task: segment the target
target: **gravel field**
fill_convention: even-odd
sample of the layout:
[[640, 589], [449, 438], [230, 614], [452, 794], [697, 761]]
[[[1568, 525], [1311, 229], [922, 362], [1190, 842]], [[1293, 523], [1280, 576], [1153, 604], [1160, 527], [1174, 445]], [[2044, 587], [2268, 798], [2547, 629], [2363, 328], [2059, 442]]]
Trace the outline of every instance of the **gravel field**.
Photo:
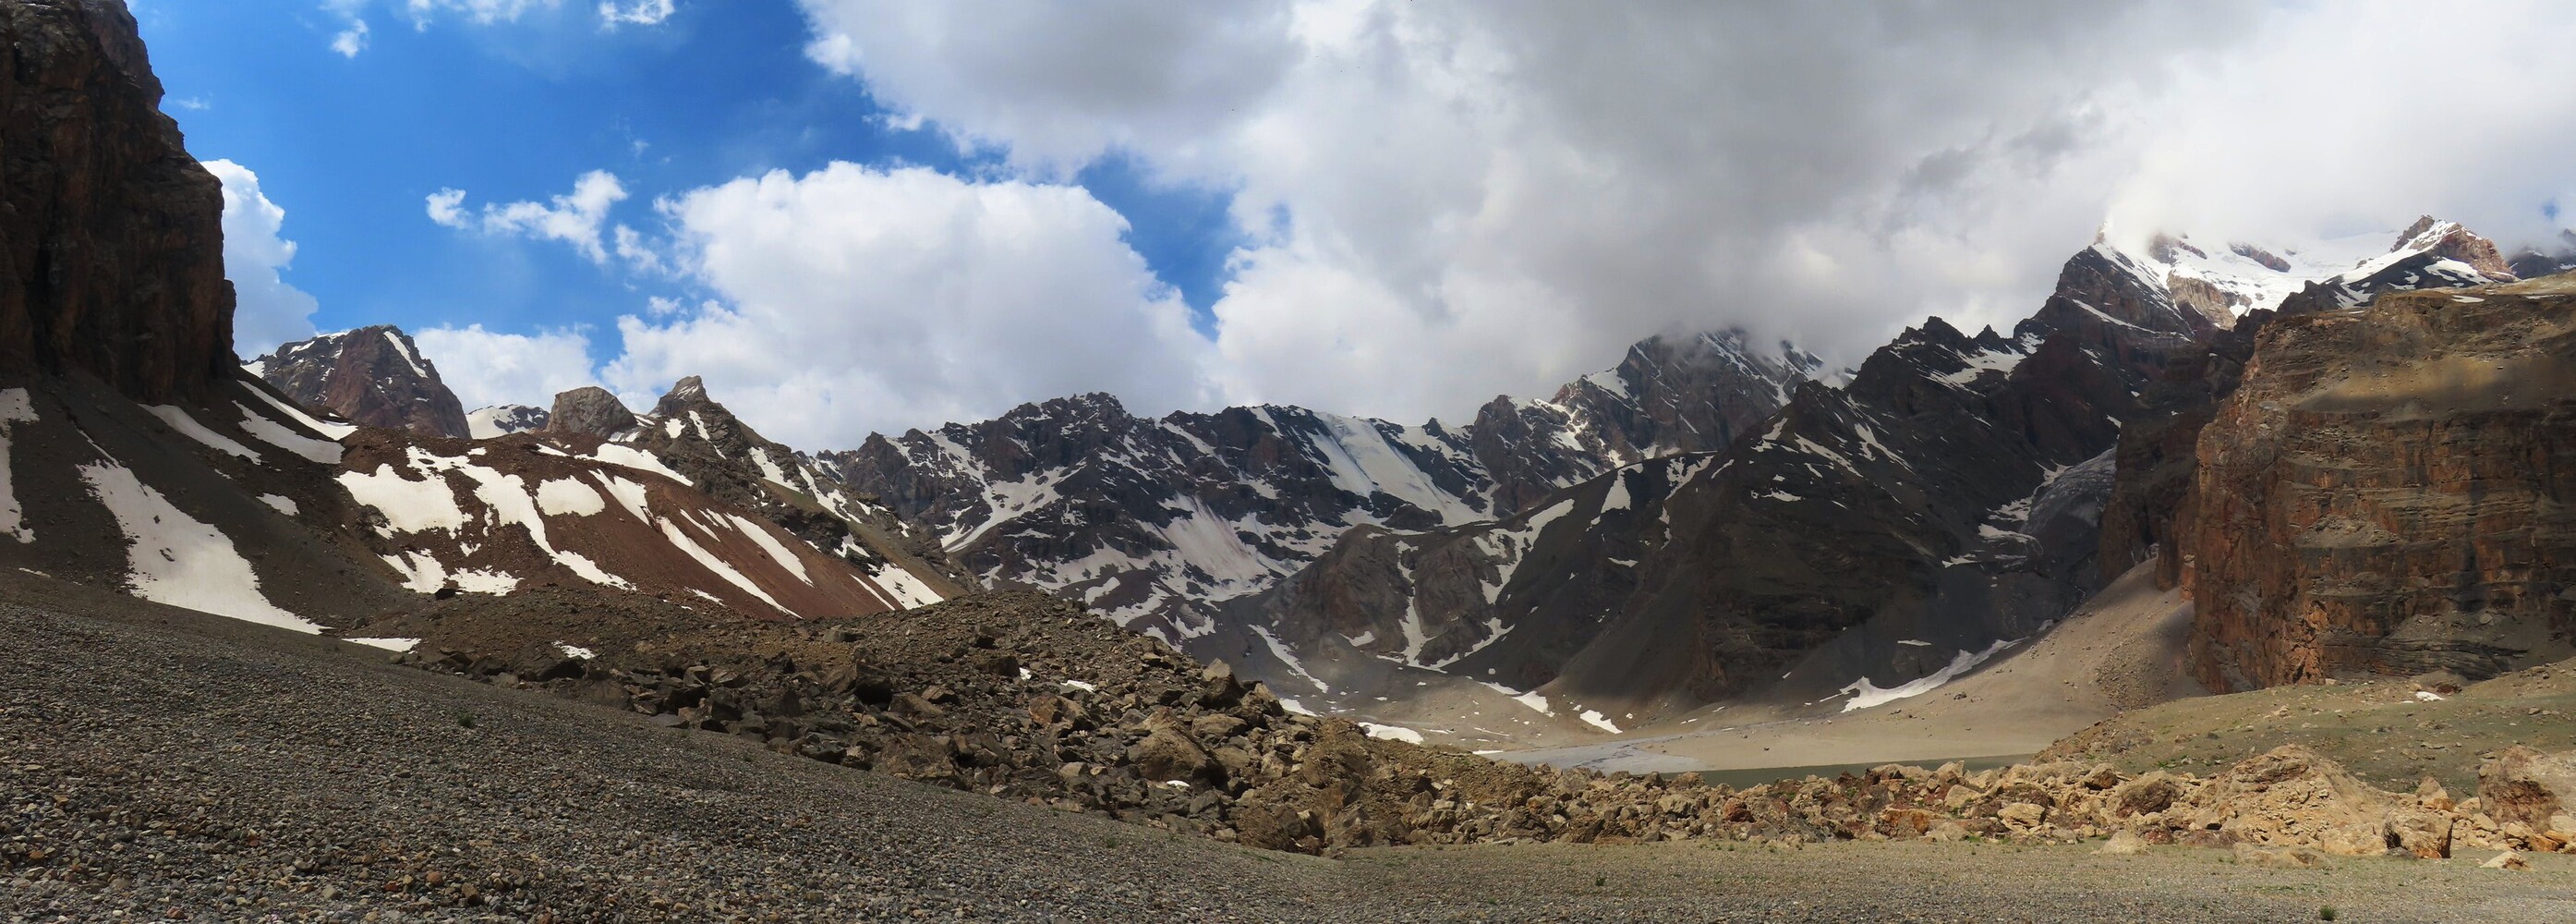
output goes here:
[[1335, 860], [1262, 852], [897, 780], [771, 753], [739, 739], [650, 727], [629, 714], [383, 664], [383, 654], [11, 574], [0, 585], [0, 920], [659, 921], [1593, 921], [1597, 920], [2314, 921], [2329, 906], [2345, 921], [2562, 921], [2576, 918], [2576, 863], [2540, 856], [2527, 874], [2477, 869], [2472, 861], [2351, 860], [2320, 870], [2240, 868], [2219, 851], [2161, 850], [2141, 858], [2094, 857], [2085, 848], [1915, 843], [1809, 845], [1803, 849], [1710, 843], [1366, 849]]

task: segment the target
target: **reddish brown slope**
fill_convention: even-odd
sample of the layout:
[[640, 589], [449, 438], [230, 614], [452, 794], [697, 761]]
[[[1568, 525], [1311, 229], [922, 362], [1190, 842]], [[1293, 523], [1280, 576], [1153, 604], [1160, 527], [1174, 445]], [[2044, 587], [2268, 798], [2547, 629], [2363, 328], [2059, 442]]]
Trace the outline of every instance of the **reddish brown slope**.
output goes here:
[[392, 431], [372, 430], [350, 435], [339, 481], [365, 509], [360, 524], [367, 541], [413, 590], [425, 593], [509, 594], [529, 587], [562, 586], [637, 592], [684, 605], [716, 604], [753, 619], [823, 618], [877, 613], [902, 608], [896, 596], [843, 559], [825, 554], [756, 513], [709, 497], [640, 452], [584, 436], [523, 434], [481, 442], [412, 438]]

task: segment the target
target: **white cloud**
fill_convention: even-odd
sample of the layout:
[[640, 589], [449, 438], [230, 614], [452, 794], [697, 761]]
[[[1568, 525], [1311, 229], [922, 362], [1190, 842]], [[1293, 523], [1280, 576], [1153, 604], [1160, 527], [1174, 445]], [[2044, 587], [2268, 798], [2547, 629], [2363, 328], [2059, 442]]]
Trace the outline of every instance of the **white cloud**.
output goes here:
[[316, 332], [311, 317], [319, 307], [314, 297], [286, 283], [279, 273], [290, 265], [297, 250], [295, 243], [280, 236], [286, 212], [263, 194], [256, 173], [230, 160], [204, 161], [203, 166], [221, 182], [223, 250], [227, 278], [234, 284], [237, 305], [233, 321], [235, 352], [244, 357], [257, 356], [282, 343], [311, 336]]
[[531, 9], [550, 9], [559, 5], [560, 0], [406, 0], [405, 6], [417, 25], [423, 27], [438, 14], [461, 14], [471, 21], [480, 24], [516, 21]]
[[1161, 407], [1203, 403], [1205, 340], [1189, 329], [1186, 308], [1123, 240], [1126, 221], [1078, 187], [1010, 181], [974, 183], [921, 168], [882, 170], [839, 162], [801, 177], [778, 172], [681, 194], [662, 206], [675, 238], [672, 263], [722, 298], [693, 308], [658, 299], [646, 315], [620, 318], [625, 353], [602, 369], [604, 379], [632, 403], [645, 404], [679, 376], [703, 375], [713, 392], [774, 439], [809, 447], [853, 447], [871, 430], [987, 416], [1030, 398], [1104, 389]]
[[604, 0], [597, 6], [604, 28], [614, 28], [622, 24], [653, 25], [666, 21], [675, 11], [674, 0], [632, 0], [624, 5]]
[[[2444, 23], [2507, 23], [2471, 56], [2423, 51], [2424, 9], [2407, 4], [1694, 4], [1606, 9], [1594, 5], [1312, 0], [1196, 5], [801, 0], [815, 29], [809, 57], [860, 79], [887, 105], [973, 147], [1000, 150], [1028, 176], [1057, 177], [1108, 155], [1132, 156], [1164, 180], [1230, 191], [1235, 224], [1250, 238], [1218, 303], [1215, 357], [1180, 391], [1124, 393], [1151, 405], [1205, 398], [1288, 401], [1405, 419], [1458, 416], [1497, 392], [1532, 394], [1615, 360], [1626, 343], [1666, 328], [1742, 324], [1853, 360], [1901, 326], [1938, 313], [1966, 325], [2007, 323], [2034, 310], [2062, 263], [2108, 215], [2208, 234], [2315, 236], [2442, 212], [2509, 239], [2537, 232], [2539, 203], [2576, 187], [2576, 60], [2553, 47], [2576, 26], [2576, 7], [2537, 1], [2444, 11]], [[1005, 366], [1023, 357], [1001, 352], [973, 361]]]
[[470, 229], [473, 223], [465, 214], [461, 206], [466, 194], [462, 189], [445, 188], [426, 197], [426, 213], [435, 224], [462, 230]]
[[2540, 204], [2576, 205], [2564, 196], [2576, 183], [2576, 83], [2576, 57], [2565, 54], [2565, 36], [2576, 30], [2576, 6], [2543, 2], [2444, 7], [2442, 21], [2480, 23], [2477, 55], [2427, 57], [2425, 8], [2388, 4], [2326, 5], [2302, 17], [2283, 12], [2260, 39], [2271, 44], [2261, 54], [2231, 55], [2179, 73], [2171, 96], [2187, 105], [2164, 106], [2141, 150], [2137, 171], [2117, 188], [2113, 219], [2124, 226], [2229, 227], [2255, 234], [2299, 234], [2317, 225], [2374, 228], [2430, 211], [2492, 236], [2523, 243], [2548, 240], [2568, 218], [2546, 219]]
[[367, 47], [370, 31], [368, 23], [362, 19], [351, 18], [346, 28], [334, 34], [329, 47], [335, 52], [347, 58], [354, 58]]
[[590, 343], [586, 335], [575, 329], [542, 330], [534, 334], [497, 333], [476, 324], [464, 328], [435, 327], [413, 333], [420, 352], [439, 369], [443, 380], [469, 410], [508, 402], [547, 407], [553, 394], [598, 382], [591, 374]]
[[[548, 203], [528, 201], [484, 205], [477, 219], [470, 219], [462, 205], [467, 193], [450, 187], [426, 196], [425, 210], [430, 220], [441, 225], [491, 235], [527, 237], [565, 242], [594, 263], [605, 263], [608, 256], [603, 227], [610, 207], [629, 197], [621, 182], [611, 173], [595, 170], [578, 177], [571, 193], [552, 197]], [[627, 232], [619, 235], [619, 253], [626, 254], [634, 245]]]

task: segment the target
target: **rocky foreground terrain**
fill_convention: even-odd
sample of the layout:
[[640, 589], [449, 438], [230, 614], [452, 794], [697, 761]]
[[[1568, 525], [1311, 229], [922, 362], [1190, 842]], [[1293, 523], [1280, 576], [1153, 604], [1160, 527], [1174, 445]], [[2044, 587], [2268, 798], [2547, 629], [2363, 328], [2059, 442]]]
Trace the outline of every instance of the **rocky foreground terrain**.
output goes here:
[[[1373, 848], [1324, 859], [1244, 848], [1069, 812], [957, 793], [775, 753], [749, 738], [661, 729], [648, 716], [385, 665], [378, 653], [12, 573], [1, 577], [0, 764], [0, 919], [549, 921], [1020, 920], [1042, 921], [2105, 920], [2280, 921], [2313, 919], [2556, 921], [2576, 910], [2569, 857], [2530, 855], [2526, 873], [2448, 862], [2146, 847], [2138, 854], [2010, 836], [1950, 843], [1850, 840]], [[1892, 771], [1882, 780], [1787, 784], [1824, 792], [1975, 792], [2069, 800], [2087, 813], [2163, 791], [2163, 781], [2134, 779], [2100, 790], [2056, 771], [2026, 770], [1969, 783], [1950, 774]], [[2331, 768], [2277, 754], [2178, 793], [2167, 818], [2205, 798], [2268, 789], [2278, 801], [2343, 792]]]
[[2024, 843], [2067, 843], [2116, 836], [2132, 842], [2254, 850], [2261, 861], [2309, 863], [2313, 854], [2443, 858], [2480, 852], [2576, 850], [2576, 752], [2560, 757], [2507, 748], [2479, 766], [2474, 796], [2427, 777], [2405, 791], [2378, 789], [2307, 746], [2291, 744], [2196, 775], [2179, 770], [2126, 771], [2072, 749], [2065, 759], [1984, 771], [1898, 767], [1735, 789], [1698, 778], [1525, 767], [1370, 736], [1360, 724], [1293, 713], [1263, 686], [1241, 684], [1223, 664], [1204, 667], [1153, 639], [1123, 633], [1048, 595], [998, 592], [835, 625], [709, 623], [691, 613], [601, 613], [570, 641], [529, 634], [530, 614], [460, 598], [421, 627], [424, 643], [398, 660], [512, 686], [540, 687], [635, 713], [652, 725], [728, 734], [784, 754], [1264, 848], [1309, 853], [1392, 845], [1693, 840], [1776, 842], [1991, 838]]

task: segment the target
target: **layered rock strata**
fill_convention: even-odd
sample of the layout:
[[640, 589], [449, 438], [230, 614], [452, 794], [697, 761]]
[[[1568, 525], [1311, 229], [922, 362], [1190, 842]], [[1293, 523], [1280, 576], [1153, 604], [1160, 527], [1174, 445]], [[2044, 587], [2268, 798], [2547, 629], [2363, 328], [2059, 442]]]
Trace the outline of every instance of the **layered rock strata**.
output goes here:
[[2264, 328], [2243, 384], [2198, 435], [2193, 482], [2174, 525], [2175, 570], [2197, 608], [2193, 647], [2195, 671], [2212, 689], [2233, 690], [2361, 673], [2409, 675], [2445, 669], [2476, 679], [2576, 651], [2576, 511], [2565, 502], [2576, 490], [2576, 284], [2546, 280], [2517, 285], [2382, 295], [2365, 309], [2281, 318]]

